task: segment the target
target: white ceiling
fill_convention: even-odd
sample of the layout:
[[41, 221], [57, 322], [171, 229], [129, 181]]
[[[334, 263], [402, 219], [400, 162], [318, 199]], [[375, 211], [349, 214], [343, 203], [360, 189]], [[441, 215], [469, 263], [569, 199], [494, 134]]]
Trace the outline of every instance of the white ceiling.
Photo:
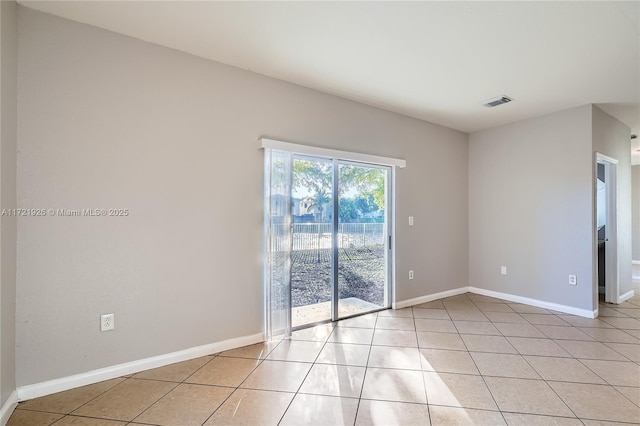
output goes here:
[[[596, 104], [631, 127], [633, 133], [640, 133], [640, 1], [616, 2], [221, 2], [207, 1], [23, 1], [22, 5], [256, 72], [467, 132], [471, 132], [590, 103]], [[491, 109], [481, 106], [484, 100], [503, 94], [513, 97], [515, 102]]]

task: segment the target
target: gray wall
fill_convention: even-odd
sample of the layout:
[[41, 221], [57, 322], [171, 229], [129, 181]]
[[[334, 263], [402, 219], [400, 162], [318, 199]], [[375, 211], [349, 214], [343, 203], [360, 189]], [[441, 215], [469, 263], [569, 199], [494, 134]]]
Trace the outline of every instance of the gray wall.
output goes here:
[[[41, 208], [130, 208], [129, 218], [92, 218], [70, 217], [20, 218], [18, 222], [18, 385], [26, 385], [120, 363], [262, 331], [262, 152], [256, 148], [259, 136], [407, 159], [408, 167], [397, 173], [397, 300], [404, 300], [466, 285], [468, 261], [467, 134], [398, 115], [70, 21], [20, 8], [18, 205]], [[99, 314], [114, 311], [116, 330], [99, 333]], [[415, 227], [408, 228], [407, 216], [415, 216]], [[414, 269], [416, 278], [408, 282], [407, 269]]]
[[[17, 43], [18, 37], [16, 19], [16, 3], [12, 1], [1, 1], [0, 6], [0, 128], [0, 208], [5, 209], [16, 208], [16, 197], [17, 91]], [[10, 395], [16, 388], [16, 350], [16, 241], [17, 223], [15, 217], [2, 216], [0, 220], [0, 250], [1, 254], [0, 273], [0, 322], [0, 406], [4, 405]]]
[[[632, 290], [632, 272], [631, 267], [632, 253], [631, 190], [631, 166], [630, 129], [618, 120], [607, 114], [597, 107], [593, 105], [592, 110], [593, 115], [592, 126], [593, 150], [618, 160], [617, 169], [617, 207], [619, 282], [619, 293], [623, 294]], [[595, 180], [595, 169], [593, 179]]]
[[632, 166], [632, 240], [632, 259], [640, 262], [640, 165]]
[[[471, 286], [591, 310], [593, 294], [593, 159], [591, 137], [591, 105], [581, 107], [471, 134], [469, 140], [469, 281]], [[567, 279], [570, 274], [578, 275], [578, 286], [570, 286]], [[508, 266], [508, 274], [504, 276], [500, 274], [500, 265]]]

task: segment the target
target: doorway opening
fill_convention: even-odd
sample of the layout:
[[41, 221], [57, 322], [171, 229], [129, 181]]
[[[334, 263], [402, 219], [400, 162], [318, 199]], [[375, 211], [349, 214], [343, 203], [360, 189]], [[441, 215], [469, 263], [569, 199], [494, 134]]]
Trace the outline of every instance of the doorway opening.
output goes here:
[[618, 303], [619, 294], [618, 271], [617, 238], [617, 160], [596, 152], [596, 177], [595, 182], [596, 204], [596, 218], [595, 241], [597, 255], [595, 280], [598, 302]]

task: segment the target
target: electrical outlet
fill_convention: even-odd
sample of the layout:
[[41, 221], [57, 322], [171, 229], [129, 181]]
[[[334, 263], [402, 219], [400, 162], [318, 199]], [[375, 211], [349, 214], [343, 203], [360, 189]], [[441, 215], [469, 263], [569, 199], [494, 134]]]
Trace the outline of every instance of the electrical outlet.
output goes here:
[[414, 279], [414, 272], [413, 270], [409, 270], [409, 278], [410, 280]]
[[111, 314], [107, 314], [101, 315], [101, 331], [107, 331], [112, 330], [115, 328], [114, 319], [114, 313], [109, 313]]
[[413, 216], [409, 216], [409, 226], [413, 226], [414, 224], [414, 218]]
[[569, 285], [577, 286], [577, 276], [575, 275], [569, 275]]
[[501, 266], [501, 274], [503, 275], [507, 275], [507, 267], [505, 266]]

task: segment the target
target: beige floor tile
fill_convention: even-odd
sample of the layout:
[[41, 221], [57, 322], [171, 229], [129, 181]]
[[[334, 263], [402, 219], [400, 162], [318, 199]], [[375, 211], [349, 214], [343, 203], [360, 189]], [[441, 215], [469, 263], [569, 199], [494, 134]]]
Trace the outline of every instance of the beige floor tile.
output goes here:
[[452, 296], [451, 296], [441, 299], [443, 302], [471, 302], [471, 300], [470, 296], [474, 296], [474, 294], [470, 293], [464, 293]]
[[432, 426], [460, 426], [483, 425], [489, 426], [506, 425], [501, 413], [496, 411], [491, 411], [441, 406], [430, 406], [431, 422]]
[[182, 362], [171, 364], [166, 366], [145, 371], [138, 373], [133, 376], [135, 378], [167, 381], [176, 382], [182, 382], [188, 377], [208, 362], [214, 358], [210, 356], [206, 356]]
[[351, 398], [359, 398], [362, 388], [366, 368], [362, 367], [330, 365], [326, 364], [315, 364], [310, 370], [299, 391], [300, 393], [333, 396], [337, 396]]
[[345, 344], [337, 343], [326, 343], [323, 349], [317, 359], [316, 363], [345, 365], [360, 366], [366, 366], [370, 350], [370, 346], [366, 345]]
[[603, 317], [602, 320], [613, 326], [617, 328], [624, 329], [636, 330], [640, 329], [640, 322], [637, 318], [607, 317]]
[[424, 349], [420, 349], [422, 368], [425, 371], [432, 371], [444, 373], [479, 374], [474, 362], [468, 352], [462, 351], [457, 351], [434, 349]]
[[371, 425], [382, 426], [425, 426], [429, 425], [429, 410], [427, 405], [384, 401], [366, 400], [362, 399], [360, 403], [357, 414], [355, 426], [367, 426]]
[[613, 388], [605, 385], [579, 384], [556, 382], [550, 382], [549, 384], [579, 418], [613, 421], [631, 422], [636, 423], [640, 417], [640, 408], [632, 403]]
[[477, 305], [481, 303], [501, 304], [505, 304], [505, 301], [501, 299], [494, 298], [489, 296], [474, 294], [469, 294], [468, 296], [470, 300], [471, 300]]
[[549, 325], [566, 326], [570, 326], [570, 324], [563, 320], [559, 317], [555, 315], [537, 314], [531, 314], [523, 313], [522, 316], [527, 321], [532, 324], [537, 325]]
[[181, 426], [202, 425], [208, 418], [225, 400], [234, 390], [230, 388], [201, 385], [181, 384], [166, 395], [134, 420], [135, 422], [166, 426]]
[[396, 347], [372, 346], [367, 366], [377, 368], [390, 368], [416, 370], [420, 370], [421, 368], [420, 354], [418, 348]]
[[483, 312], [494, 312], [511, 313], [516, 312], [506, 304], [502, 303], [480, 303], [476, 302], [477, 307]]
[[417, 341], [416, 332], [412, 331], [386, 330], [382, 330], [376, 329], [373, 338], [373, 345], [384, 346], [414, 347], [418, 347]]
[[[617, 311], [622, 313], [630, 317], [635, 318], [640, 318], [640, 308], [633, 304], [634, 308], [615, 308]], [[631, 306], [633, 305], [629, 305], [627, 306]]]
[[123, 426], [127, 424], [126, 422], [117, 421], [102, 419], [96, 419], [87, 417], [69, 416], [65, 416], [64, 418], [56, 422], [55, 421], [55, 426]]
[[374, 330], [367, 328], [358, 328], [336, 327], [333, 332], [329, 337], [328, 342], [340, 343], [363, 344], [371, 344], [373, 336]]
[[559, 398], [546, 382], [539, 380], [533, 380], [495, 377], [485, 377], [486, 382], [498, 405], [501, 411], [515, 412], [529, 414], [538, 414], [556, 416], [572, 417], [573, 414], [563, 401]]
[[611, 361], [601, 360], [581, 360], [581, 362], [611, 385], [640, 387], [640, 366], [632, 362]]
[[285, 340], [266, 357], [269, 360], [292, 361], [297, 362], [314, 362], [323, 347], [324, 343], [320, 342], [305, 341], [289, 340]]
[[510, 303], [509, 306], [515, 311], [519, 313], [523, 313], [544, 314], [550, 314], [552, 313], [548, 310], [543, 308], [535, 307], [527, 305], [514, 303]]
[[490, 319], [478, 309], [479, 310], [448, 310], [449, 315], [452, 320], [471, 321], [485, 321], [486, 323]]
[[427, 400], [430, 405], [441, 405], [459, 407], [480, 409], [497, 410], [497, 407], [490, 393], [481, 376], [430, 372], [425, 372], [424, 376], [427, 395]]
[[624, 331], [613, 329], [591, 328], [579, 327], [580, 330], [589, 335], [595, 339], [600, 342], [621, 343], [640, 344], [640, 339], [637, 338]]
[[281, 341], [277, 341], [275, 342], [265, 342], [247, 346], [227, 351], [222, 352], [217, 356], [226, 357], [236, 357], [240, 358], [261, 359], [265, 359], [268, 355]]
[[[496, 323], [500, 323], [527, 324], [528, 322], [520, 314], [513, 312], [486, 312], [485, 314], [491, 322]], [[507, 306], [505, 305], [499, 305], [502, 306]]]
[[471, 334], [494, 335], [502, 335], [491, 322], [458, 321], [454, 321], [455, 326], [458, 332], [462, 334]]
[[576, 418], [547, 416], [516, 413], [502, 413], [509, 426], [581, 426], [582, 422]]
[[415, 331], [414, 318], [394, 317], [385, 317], [379, 316], [376, 325], [376, 329], [397, 330], [402, 330]]
[[630, 344], [610, 343], [606, 343], [606, 347], [607, 346], [612, 349], [626, 357], [628, 359], [637, 363], [640, 363], [640, 345], [636, 344]]
[[176, 386], [176, 383], [168, 382], [136, 379], [130, 378], [120, 383], [73, 412], [74, 416], [75, 415], [125, 421], [130, 421], [140, 414]]
[[450, 311], [455, 310], [478, 310], [475, 304], [469, 300], [467, 301], [460, 300], [456, 300], [450, 301], [444, 300], [443, 303], [446, 309]]
[[398, 309], [389, 309], [379, 312], [378, 315], [379, 318], [387, 317], [404, 318], [413, 318], [413, 312], [411, 307], [406, 308]]
[[612, 328], [612, 326], [598, 318], [594, 319], [586, 318], [570, 315], [559, 315], [559, 318], [572, 325], [577, 327], [600, 328]]
[[324, 426], [353, 425], [355, 421], [358, 405], [358, 399], [343, 398], [320, 395], [315, 395], [297, 394], [279, 425], [282, 426], [290, 426], [307, 425]]
[[205, 424], [205, 426], [218, 425], [230, 426], [235, 425], [276, 426], [281, 419], [294, 396], [294, 393], [274, 392], [244, 389], [238, 389], [233, 393]]
[[313, 364], [304, 363], [264, 360], [249, 376], [240, 387], [245, 388], [286, 392], [296, 392], [302, 383]]
[[374, 313], [375, 314], [369, 314], [347, 319], [337, 322], [336, 325], [337, 327], [360, 328], [374, 328], [377, 320], [378, 314]]
[[615, 386], [616, 391], [617, 390], [624, 395], [635, 404], [639, 406], [640, 406], [640, 388], [636, 387], [627, 387]]
[[446, 320], [450, 319], [448, 312], [444, 309], [424, 309], [414, 308], [413, 311], [414, 318], [429, 319], [435, 319]]
[[65, 414], [70, 413], [84, 404], [123, 381], [122, 377], [110, 380], [61, 392], [30, 400], [20, 403], [18, 407], [23, 409]]
[[12, 414], [6, 426], [47, 426], [62, 418], [63, 414], [57, 414], [35, 411], [17, 409]]
[[291, 334], [291, 339], [294, 340], [310, 341], [325, 342], [333, 331], [334, 325], [332, 324], [325, 324], [317, 326], [295, 331]]
[[527, 324], [498, 323], [494, 323], [495, 327], [505, 336], [516, 337], [527, 337], [542, 338], [546, 337], [545, 335], [532, 325], [527, 323]]
[[525, 356], [525, 358], [543, 379], [547, 380], [584, 383], [605, 384], [604, 380], [599, 377], [577, 360], [570, 358], [566, 358], [531, 356]]
[[441, 349], [456, 350], [466, 350], [464, 343], [459, 334], [451, 333], [423, 332], [418, 332], [417, 335], [419, 348]]
[[599, 308], [599, 318], [603, 319], [606, 317], [626, 317], [626, 315], [617, 311], [617, 310], [607, 307], [600, 305]]
[[481, 374], [487, 376], [536, 379], [540, 377], [531, 367], [521, 355], [507, 354], [481, 353], [471, 353], [472, 356]]
[[374, 399], [390, 401], [421, 403], [426, 404], [426, 396], [422, 373], [423, 372], [417, 371], [385, 369], [368, 368], [365, 379], [362, 394], [362, 399]]
[[511, 353], [515, 354], [518, 353], [505, 337], [501, 336], [483, 335], [473, 335], [461, 334], [461, 336], [469, 352], [482, 352], [505, 353]]
[[527, 355], [553, 356], [558, 357], [571, 357], [571, 355], [551, 339], [532, 338], [508, 337], [509, 342], [513, 345], [520, 354]]
[[594, 420], [582, 419], [583, 424], [586, 426], [629, 426], [629, 423], [613, 422], [598, 420]]
[[428, 302], [412, 306], [414, 307], [412, 308], [429, 309], [445, 309], [444, 305], [441, 300], [436, 300], [434, 301]]
[[624, 361], [627, 359], [610, 348], [599, 342], [574, 341], [568, 340], [557, 340], [556, 343], [576, 358]]
[[594, 340], [591, 336], [574, 327], [559, 326], [547, 325], [539, 325], [535, 327], [541, 331], [548, 337], [553, 339], [572, 340], [577, 340], [590, 341]]
[[256, 359], [235, 358], [223, 357], [216, 357], [184, 381], [189, 383], [236, 387], [257, 367], [260, 361]]
[[422, 318], [416, 318], [415, 321], [416, 330], [419, 331], [444, 332], [455, 333], [456, 329], [452, 321], [450, 320], [424, 319]]
[[639, 339], [633, 342], [625, 342], [628, 343], [640, 343], [640, 330], [630, 330], [622, 329], [621, 331], [628, 334], [628, 335], [632, 336], [637, 339]]

